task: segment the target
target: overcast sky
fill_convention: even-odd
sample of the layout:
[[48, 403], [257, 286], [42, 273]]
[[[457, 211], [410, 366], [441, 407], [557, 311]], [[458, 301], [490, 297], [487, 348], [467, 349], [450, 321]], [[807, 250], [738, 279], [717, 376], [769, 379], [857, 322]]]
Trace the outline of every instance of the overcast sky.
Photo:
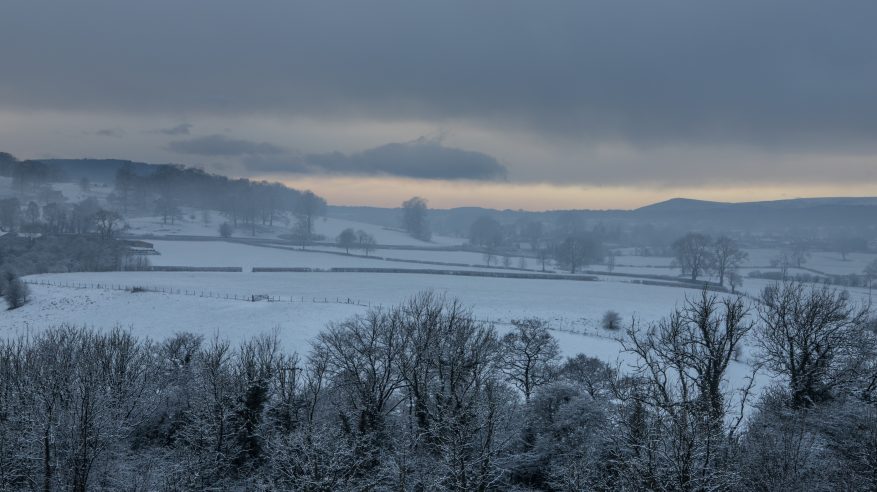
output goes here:
[[310, 186], [336, 203], [394, 205], [412, 194], [425, 195], [436, 206], [477, 205], [534, 209], [631, 207], [674, 196], [737, 200], [827, 195], [877, 195], [877, 3], [873, 1], [771, 0], [439, 1], [236, 1], [224, 0], [76, 1], [4, 0], [0, 7], [0, 148], [21, 158], [106, 157], [195, 165], [226, 174], [282, 179], [294, 186]]

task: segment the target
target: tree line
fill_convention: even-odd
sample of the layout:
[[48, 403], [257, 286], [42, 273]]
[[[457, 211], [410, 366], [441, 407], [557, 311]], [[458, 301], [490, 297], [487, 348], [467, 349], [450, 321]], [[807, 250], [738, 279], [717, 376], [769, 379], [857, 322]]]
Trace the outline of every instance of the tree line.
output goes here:
[[[764, 290], [757, 305], [704, 292], [671, 311], [668, 317], [647, 327], [629, 326], [625, 346], [634, 367], [620, 369], [582, 354], [564, 360], [545, 320], [517, 320], [505, 334], [476, 319], [462, 303], [425, 292], [389, 310], [375, 310], [326, 327], [305, 356], [283, 352], [276, 331], [233, 346], [226, 340], [181, 333], [164, 340], [139, 339], [121, 328], [103, 332], [67, 326], [0, 343], [0, 488], [41, 490], [214, 490], [237, 489], [306, 490], [826, 490], [872, 490], [877, 484], [877, 375], [874, 328], [868, 311], [841, 292], [780, 283]], [[743, 341], [753, 343], [752, 366], [764, 366], [776, 383], [755, 396], [752, 385], [730, 386], [728, 372]]]

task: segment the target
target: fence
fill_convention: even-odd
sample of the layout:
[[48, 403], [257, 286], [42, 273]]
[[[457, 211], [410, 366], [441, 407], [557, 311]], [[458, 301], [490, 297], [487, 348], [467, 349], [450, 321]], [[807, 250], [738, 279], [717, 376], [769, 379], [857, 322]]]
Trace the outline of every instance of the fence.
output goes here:
[[[383, 304], [349, 298], [337, 297], [334, 300], [328, 297], [288, 296], [277, 296], [258, 294], [249, 294], [245, 295], [222, 293], [192, 289], [177, 289], [173, 288], [100, 282], [69, 282], [29, 279], [21, 279], [29, 285], [33, 285], [80, 289], [94, 289], [112, 291], [121, 291], [133, 293], [145, 292], [240, 301], [249, 302], [311, 303], [316, 304], [340, 304], [381, 309], [385, 309]], [[579, 323], [562, 318], [554, 320], [553, 325], [548, 328], [552, 331], [568, 333], [577, 335], [619, 340], [618, 336], [613, 336], [595, 329], [584, 326], [576, 328]], [[507, 321], [473, 318], [472, 321], [489, 324], [510, 326], [512, 321]]]
[[261, 301], [270, 302], [300, 303], [337, 304], [353, 305], [367, 307], [381, 307], [381, 305], [362, 300], [345, 297], [337, 297], [333, 299], [329, 297], [297, 296], [288, 296], [261, 294], [243, 294], [214, 292], [206, 290], [122, 284], [103, 282], [67, 282], [27, 279], [23, 279], [26, 284], [34, 285], [81, 289], [93, 289], [113, 291], [123, 291], [132, 293], [147, 292], [220, 299], [250, 302], [257, 302]]
[[201, 267], [179, 266], [150, 266], [147, 271], [168, 272], [231, 272], [238, 273], [243, 272], [243, 267]]
[[409, 274], [447, 275], [496, 278], [529, 279], [586, 281], [598, 281], [597, 276], [529, 273], [501, 272], [495, 272], [472, 270], [446, 270], [424, 269], [382, 268], [367, 268], [341, 267], [325, 269], [312, 268], [260, 267], [255, 267], [251, 270], [256, 273], [303, 272], [348, 273], [376, 273]]

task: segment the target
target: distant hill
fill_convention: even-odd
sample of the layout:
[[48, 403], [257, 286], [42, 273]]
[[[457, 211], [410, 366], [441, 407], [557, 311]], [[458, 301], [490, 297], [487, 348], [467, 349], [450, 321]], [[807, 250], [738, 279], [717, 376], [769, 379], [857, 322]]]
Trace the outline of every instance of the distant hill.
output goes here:
[[40, 161], [57, 170], [72, 181], [77, 181], [84, 177], [93, 182], [112, 183], [119, 168], [128, 166], [137, 175], [146, 176], [151, 174], [162, 165], [115, 159], [85, 159], [44, 159]]
[[[447, 234], [467, 234], [469, 225], [482, 216], [488, 216], [507, 224], [530, 220], [556, 223], [562, 217], [574, 216], [582, 220], [670, 226], [680, 230], [705, 230], [712, 231], [733, 230], [744, 231], [787, 230], [791, 228], [820, 228], [829, 229], [841, 227], [873, 230], [877, 228], [877, 197], [827, 197], [732, 203], [676, 198], [630, 210], [563, 210], [539, 212], [468, 207], [431, 210], [430, 215], [435, 232]], [[333, 206], [329, 212], [331, 216], [388, 226], [398, 226], [401, 215], [399, 208], [357, 207]]]
[[633, 211], [640, 214], [673, 212], [671, 213], [743, 209], [777, 210], [800, 209], [834, 206], [847, 207], [870, 206], [877, 206], [877, 197], [823, 197], [821, 198], [804, 198], [733, 203], [708, 201], [683, 198], [675, 198], [638, 208]]
[[[471, 224], [481, 216], [489, 216], [505, 224], [511, 224], [531, 220], [554, 223], [572, 218], [592, 222], [615, 222], [669, 227], [681, 230], [732, 230], [756, 232], [770, 230], [787, 230], [797, 228], [817, 228], [829, 230], [837, 228], [850, 228], [877, 232], [877, 197], [823, 197], [732, 203], [676, 198], [630, 210], [559, 210], [540, 212], [517, 210], [500, 210], [476, 207], [463, 207], [431, 210], [430, 217], [434, 232], [449, 235], [467, 235]], [[47, 159], [39, 161], [50, 167], [52, 171], [72, 181], [85, 177], [94, 182], [112, 183], [118, 170], [126, 165], [137, 175], [148, 176], [167, 164], [152, 164], [116, 159], [87, 159]], [[400, 227], [401, 212], [400, 208], [389, 208], [358, 206], [329, 206], [329, 216], [390, 227]], [[13, 156], [0, 153], [0, 168], [11, 168], [17, 164]]]
[[855, 227], [872, 228], [877, 227], [877, 197], [826, 197], [733, 203], [713, 202], [678, 198], [639, 208], [632, 212], [631, 218], [654, 222], [683, 222], [693, 227], [719, 227], [752, 230], [769, 228], [822, 227], [826, 228], [843, 227]]

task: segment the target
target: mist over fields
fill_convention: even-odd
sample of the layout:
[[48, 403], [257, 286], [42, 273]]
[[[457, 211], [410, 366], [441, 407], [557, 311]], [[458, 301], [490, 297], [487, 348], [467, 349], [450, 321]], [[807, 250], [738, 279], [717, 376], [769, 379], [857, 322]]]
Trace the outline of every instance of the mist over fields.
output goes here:
[[425, 491], [772, 491], [877, 490], [877, 195], [875, 3], [855, 0], [695, 1], [426, 1], [56, 1], [10, 0], [0, 3], [0, 452], [0, 491], [374, 490]]

